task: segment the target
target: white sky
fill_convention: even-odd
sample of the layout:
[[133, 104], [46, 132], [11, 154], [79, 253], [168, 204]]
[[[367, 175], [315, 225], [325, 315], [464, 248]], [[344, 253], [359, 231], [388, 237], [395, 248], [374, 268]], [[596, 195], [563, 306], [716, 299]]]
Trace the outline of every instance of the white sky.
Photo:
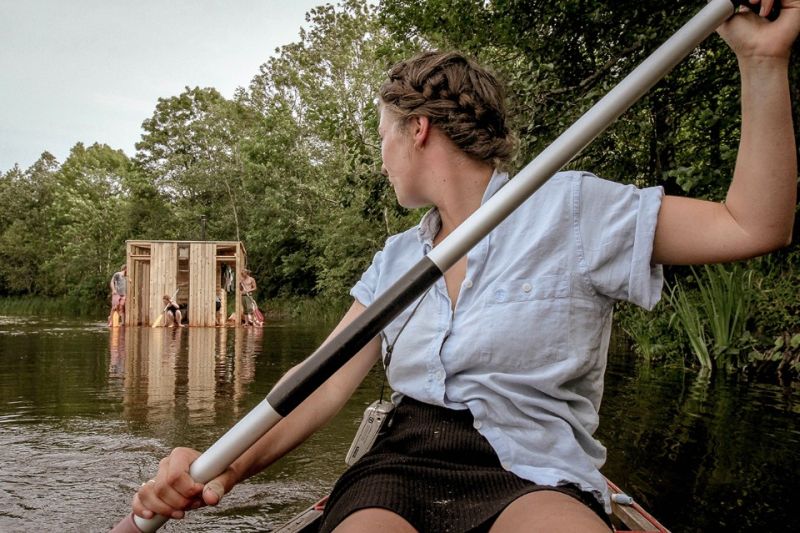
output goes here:
[[297, 41], [308, 10], [331, 0], [0, 0], [0, 173], [18, 164], [25, 170], [47, 149], [62, 163], [75, 143], [104, 143], [131, 156], [140, 137], [142, 122], [152, 115], [158, 98], [178, 95], [186, 86], [214, 87], [229, 99], [237, 87], [246, 85], [278, 46]]

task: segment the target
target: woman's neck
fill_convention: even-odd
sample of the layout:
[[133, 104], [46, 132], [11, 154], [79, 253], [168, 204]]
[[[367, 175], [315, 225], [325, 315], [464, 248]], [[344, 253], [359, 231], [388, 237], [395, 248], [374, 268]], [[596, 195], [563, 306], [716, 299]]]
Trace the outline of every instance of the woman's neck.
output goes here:
[[435, 203], [441, 218], [441, 227], [434, 240], [434, 245], [439, 243], [474, 212], [479, 208], [484, 195], [493, 173], [493, 169], [489, 165], [469, 160], [467, 164], [448, 166], [448, 172], [437, 175], [440, 185], [441, 194]]

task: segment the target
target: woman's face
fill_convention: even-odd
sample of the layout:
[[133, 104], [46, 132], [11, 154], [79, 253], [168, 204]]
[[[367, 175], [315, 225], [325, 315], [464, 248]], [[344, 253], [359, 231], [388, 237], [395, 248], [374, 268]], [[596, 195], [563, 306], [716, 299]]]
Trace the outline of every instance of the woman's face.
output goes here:
[[415, 151], [410, 127], [404, 128], [397, 116], [384, 105], [380, 105], [380, 112], [379, 135], [381, 139], [382, 174], [388, 178], [395, 191], [399, 204], [407, 208], [421, 207], [430, 204], [422, 196], [420, 189], [419, 176], [419, 171], [416, 165]]

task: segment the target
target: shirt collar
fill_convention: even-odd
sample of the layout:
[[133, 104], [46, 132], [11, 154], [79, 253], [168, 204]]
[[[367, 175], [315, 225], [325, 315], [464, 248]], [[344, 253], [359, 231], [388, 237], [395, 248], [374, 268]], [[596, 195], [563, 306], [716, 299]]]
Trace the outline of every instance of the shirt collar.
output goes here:
[[[433, 207], [424, 214], [419, 224], [417, 231], [417, 235], [420, 242], [429, 250], [433, 245], [433, 239], [438, 232], [441, 226], [441, 217], [436, 207]], [[488, 184], [481, 201], [481, 206], [509, 181], [509, 175], [505, 172], [501, 172], [495, 169]]]

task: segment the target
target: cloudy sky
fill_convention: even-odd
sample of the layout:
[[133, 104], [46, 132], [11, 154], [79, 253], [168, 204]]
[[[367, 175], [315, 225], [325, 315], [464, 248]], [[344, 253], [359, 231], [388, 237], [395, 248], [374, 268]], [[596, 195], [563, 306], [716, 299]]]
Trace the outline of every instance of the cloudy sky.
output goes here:
[[89, 145], [98, 141], [132, 154], [141, 133], [141, 123], [152, 114], [158, 98], [178, 95], [185, 86], [215, 87], [228, 98], [238, 86], [246, 86], [276, 47], [299, 40], [299, 29], [306, 25], [305, 12], [327, 0], [0, 0], [0, 173], [18, 163], [24, 170], [47, 149], [62, 163], [77, 141]]

